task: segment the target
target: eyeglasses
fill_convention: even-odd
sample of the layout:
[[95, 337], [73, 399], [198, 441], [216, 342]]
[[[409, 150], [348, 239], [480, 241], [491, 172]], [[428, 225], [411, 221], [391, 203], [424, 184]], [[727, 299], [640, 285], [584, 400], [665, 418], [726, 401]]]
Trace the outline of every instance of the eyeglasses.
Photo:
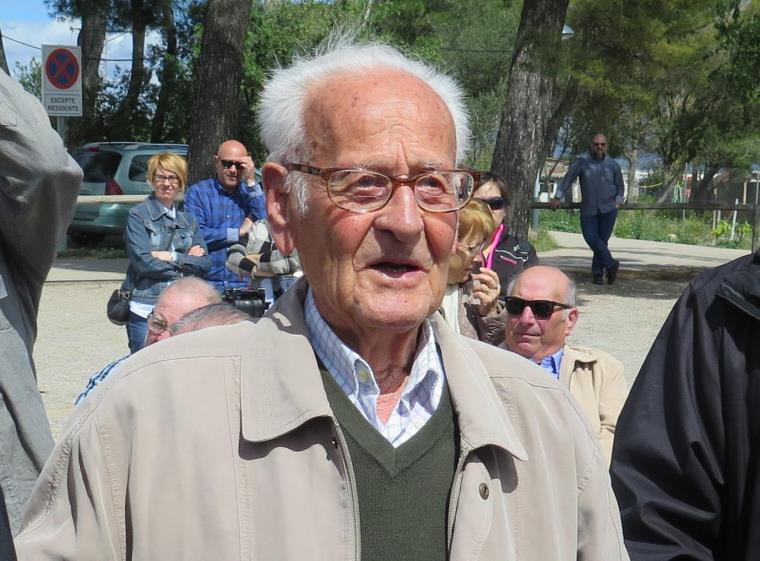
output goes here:
[[477, 199], [488, 205], [491, 210], [499, 210], [504, 208], [508, 205], [508, 201], [502, 197], [495, 197], [491, 198], [483, 198]]
[[521, 315], [526, 307], [530, 308], [535, 318], [540, 319], [547, 319], [551, 317], [556, 309], [571, 309], [572, 306], [548, 300], [525, 300], [521, 298], [510, 296], [506, 298], [506, 310], [509, 315]]
[[160, 184], [167, 183], [171, 185], [179, 185], [179, 177], [175, 176], [158, 175], [153, 178], [153, 183], [157, 185]]
[[592, 146], [597, 147], [604, 147], [608, 144], [604, 143], [596, 143], [596, 142], [592, 144], [594, 145]]
[[155, 335], [160, 335], [169, 329], [168, 321], [155, 311], [151, 311], [147, 317], [147, 324], [149, 331]]
[[320, 177], [326, 184], [328, 196], [335, 205], [343, 209], [358, 213], [370, 212], [381, 209], [387, 204], [396, 188], [405, 185], [412, 187], [418, 207], [426, 211], [436, 213], [454, 212], [465, 206], [480, 183], [480, 173], [473, 170], [440, 170], [423, 173], [410, 177], [399, 176], [393, 177], [377, 172], [363, 169], [319, 168], [303, 164], [289, 163], [285, 167], [290, 171], [295, 171]]
[[222, 165], [224, 169], [228, 169], [233, 166], [234, 166], [238, 169], [242, 169], [242, 162], [233, 160], [220, 160], [221, 164]]

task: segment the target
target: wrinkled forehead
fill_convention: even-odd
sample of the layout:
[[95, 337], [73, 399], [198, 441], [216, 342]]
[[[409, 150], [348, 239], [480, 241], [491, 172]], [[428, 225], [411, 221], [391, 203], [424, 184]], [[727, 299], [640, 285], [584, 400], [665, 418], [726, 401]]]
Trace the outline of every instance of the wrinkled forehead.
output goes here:
[[540, 272], [537, 268], [535, 274], [530, 268], [518, 278], [511, 295], [528, 300], [551, 300], [565, 303], [564, 302], [567, 298], [568, 285], [566, 280], [562, 276], [548, 272]]
[[[306, 99], [305, 123], [310, 154], [324, 153], [338, 147], [356, 151], [366, 141], [373, 141], [375, 147], [379, 142], [390, 143], [398, 142], [405, 148], [424, 154], [438, 167], [451, 167], [455, 164], [456, 138], [454, 123], [446, 104], [436, 92], [421, 80], [403, 71], [382, 68], [368, 70], [355, 74], [337, 74], [311, 88]], [[368, 152], [365, 157], [370, 164], [373, 154]]]

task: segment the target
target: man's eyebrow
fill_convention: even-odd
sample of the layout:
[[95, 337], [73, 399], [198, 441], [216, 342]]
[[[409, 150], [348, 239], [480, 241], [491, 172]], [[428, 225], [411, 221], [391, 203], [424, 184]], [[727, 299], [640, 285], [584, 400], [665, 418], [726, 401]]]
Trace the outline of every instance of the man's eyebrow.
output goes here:
[[[411, 166], [410, 170], [416, 170], [409, 174], [414, 175], [420, 172], [432, 171], [451, 168], [445, 165], [441, 162], [424, 161], [422, 162]], [[364, 169], [368, 170], [381, 171], [384, 173], [387, 168], [386, 162], [375, 162], [369, 161], [354, 162], [350, 167], [354, 169]]]

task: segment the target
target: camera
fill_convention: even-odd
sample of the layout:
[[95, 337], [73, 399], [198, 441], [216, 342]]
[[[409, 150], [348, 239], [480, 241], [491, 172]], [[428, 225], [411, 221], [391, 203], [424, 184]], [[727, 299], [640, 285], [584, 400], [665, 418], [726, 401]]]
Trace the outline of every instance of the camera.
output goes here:
[[222, 299], [248, 314], [255, 319], [261, 318], [268, 308], [268, 304], [265, 300], [265, 290], [262, 288], [225, 288], [222, 294]]

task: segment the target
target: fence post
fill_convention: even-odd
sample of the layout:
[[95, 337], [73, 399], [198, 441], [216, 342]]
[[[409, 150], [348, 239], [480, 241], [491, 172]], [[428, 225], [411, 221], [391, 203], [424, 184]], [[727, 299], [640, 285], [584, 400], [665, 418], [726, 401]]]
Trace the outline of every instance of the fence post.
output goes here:
[[757, 230], [758, 226], [760, 223], [760, 204], [756, 203], [753, 206], [752, 229], [752, 253], [756, 252], [760, 246], [760, 236]]

